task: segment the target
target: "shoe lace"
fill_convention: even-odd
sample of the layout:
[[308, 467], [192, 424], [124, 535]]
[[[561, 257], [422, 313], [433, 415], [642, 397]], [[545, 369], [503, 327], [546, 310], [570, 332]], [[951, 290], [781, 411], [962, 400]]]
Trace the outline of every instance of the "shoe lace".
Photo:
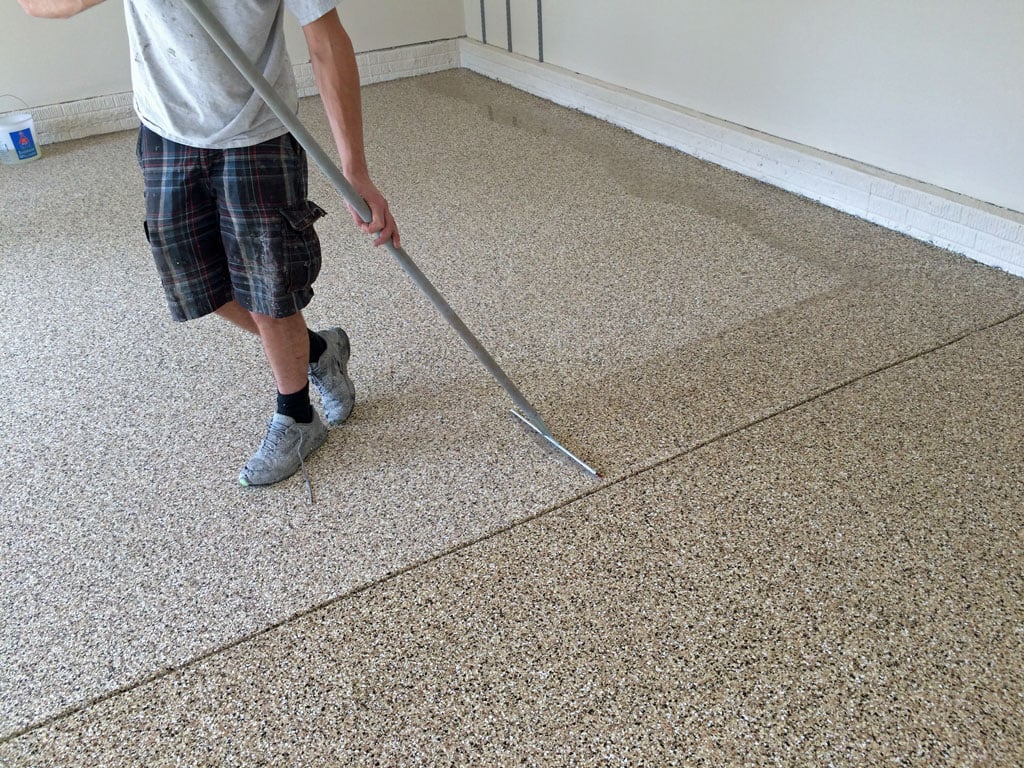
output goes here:
[[264, 437], [259, 450], [260, 453], [275, 451], [278, 445], [286, 433], [287, 429], [286, 427], [272, 420], [268, 424], [268, 430]]
[[296, 450], [300, 461], [300, 466], [306, 491], [307, 501], [311, 506], [315, 503], [310, 479], [308, 475], [302, 452], [302, 447], [304, 440], [304, 434], [300, 432], [299, 439]]

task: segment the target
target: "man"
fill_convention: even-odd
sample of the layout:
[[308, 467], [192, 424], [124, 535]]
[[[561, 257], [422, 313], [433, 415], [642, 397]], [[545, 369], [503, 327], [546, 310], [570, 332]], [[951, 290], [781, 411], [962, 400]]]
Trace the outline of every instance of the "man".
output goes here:
[[[134, 105], [142, 124], [136, 153], [145, 180], [146, 232], [174, 320], [184, 321], [214, 313], [259, 336], [277, 386], [277, 409], [260, 446], [241, 471], [238, 481], [245, 486], [267, 485], [290, 477], [325, 439], [328, 429], [310, 403], [309, 382], [317, 387], [328, 423], [336, 426], [348, 417], [354, 402], [354, 388], [348, 375], [349, 339], [340, 327], [315, 333], [307, 329], [302, 312], [313, 296], [312, 285], [320, 269], [320, 246], [312, 224], [325, 212], [307, 199], [306, 154], [179, 0], [124, 0], [132, 60]], [[370, 179], [364, 152], [359, 77], [352, 44], [335, 11], [336, 0], [207, 0], [209, 7], [267, 79], [293, 107], [297, 105], [296, 87], [282, 32], [285, 5], [302, 25], [316, 80], [348, 182], [369, 204], [373, 220], [366, 224], [350, 211], [363, 231], [375, 235], [375, 245], [401, 241], [387, 202]], [[18, 0], [29, 15], [64, 19], [99, 4], [102, 0]]]

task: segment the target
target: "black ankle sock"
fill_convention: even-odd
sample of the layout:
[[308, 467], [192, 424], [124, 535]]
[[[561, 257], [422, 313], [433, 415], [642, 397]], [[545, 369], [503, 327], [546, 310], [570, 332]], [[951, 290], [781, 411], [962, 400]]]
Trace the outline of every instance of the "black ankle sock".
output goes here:
[[309, 385], [307, 384], [303, 389], [295, 393], [284, 395], [277, 393], [277, 413], [287, 416], [300, 423], [310, 423], [314, 417], [309, 395]]
[[318, 361], [323, 352], [326, 350], [327, 344], [323, 338], [311, 330], [307, 329], [308, 330], [310, 349], [309, 357], [310, 363], [314, 363]]

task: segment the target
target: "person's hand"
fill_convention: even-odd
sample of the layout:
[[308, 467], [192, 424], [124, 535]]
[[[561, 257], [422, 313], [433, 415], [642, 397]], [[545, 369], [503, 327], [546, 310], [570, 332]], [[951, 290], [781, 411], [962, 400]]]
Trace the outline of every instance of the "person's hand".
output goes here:
[[364, 233], [375, 235], [374, 246], [379, 246], [391, 241], [395, 247], [400, 247], [400, 237], [396, 223], [390, 211], [388, 202], [368, 177], [358, 177], [348, 179], [353, 188], [366, 202], [372, 212], [372, 221], [365, 223], [350, 205], [348, 207], [354, 221]]
[[99, 4], [102, 0], [17, 0], [27, 14], [34, 17], [55, 19], [68, 18]]

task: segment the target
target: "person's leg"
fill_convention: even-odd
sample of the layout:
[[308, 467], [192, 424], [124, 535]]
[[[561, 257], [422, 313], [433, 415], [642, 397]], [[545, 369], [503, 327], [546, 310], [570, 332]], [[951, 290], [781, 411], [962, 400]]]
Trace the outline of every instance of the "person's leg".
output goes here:
[[346, 332], [336, 326], [317, 333], [307, 329], [308, 343], [302, 352], [293, 346], [300, 343], [298, 322], [284, 330], [286, 338], [268, 320], [273, 317], [290, 317], [300, 313], [313, 296], [312, 286], [321, 266], [320, 244], [313, 225], [325, 212], [307, 199], [307, 170], [305, 152], [291, 136], [284, 137], [228, 155], [220, 193], [223, 238], [232, 268], [234, 300], [217, 310], [218, 314], [242, 328], [262, 335], [265, 327], [272, 336], [262, 340], [282, 395], [300, 386], [292, 353], [307, 355], [307, 379], [316, 386], [328, 423], [338, 426], [348, 418], [354, 405], [354, 385], [346, 372], [351, 346]]
[[217, 315], [239, 327], [253, 334], [259, 335], [260, 331], [251, 313], [240, 305], [235, 300], [231, 300], [214, 311]]
[[[225, 198], [219, 185], [224, 169], [224, 152], [179, 146], [142, 127], [139, 134], [138, 161], [143, 172], [147, 213], [146, 231], [173, 318], [182, 322], [215, 312], [260, 337], [279, 389], [278, 410], [260, 447], [238, 478], [245, 485], [262, 485], [284, 479], [299, 469], [305, 456], [322, 443], [328, 431], [310, 407], [307, 380], [311, 339], [297, 305], [289, 310], [287, 294], [284, 306], [273, 305], [272, 310], [281, 317], [257, 316], [236, 301], [236, 272], [243, 261], [242, 250], [259, 260], [262, 234], [276, 232], [260, 224], [281, 220], [236, 197], [227, 211], [217, 204]], [[278, 273], [271, 269], [268, 273], [250, 272], [261, 285], [256, 292], [272, 301], [281, 294], [279, 286], [272, 285]], [[246, 248], [238, 248], [237, 234], [247, 234]], [[250, 174], [240, 173], [240, 180], [258, 176], [249, 163]], [[294, 302], [308, 299], [301, 290]], [[256, 224], [255, 229], [248, 228], [239, 224]]]
[[[325, 212], [307, 198], [305, 154], [289, 135], [254, 146], [225, 152], [223, 164], [215, 175], [221, 234], [231, 272], [232, 300], [224, 302], [217, 311], [220, 316], [259, 335], [278, 388], [278, 407], [262, 445], [240, 474], [240, 481], [246, 485], [263, 485], [285, 478], [297, 469], [301, 459], [322, 442], [327, 430], [309, 403], [309, 379], [318, 385], [330, 423], [340, 423], [352, 407], [331, 408], [330, 398], [352, 400], [351, 381], [336, 375], [348, 360], [347, 336], [344, 350], [332, 334], [330, 341], [307, 330], [302, 312], [313, 296], [312, 284], [319, 272], [321, 261], [320, 246], [313, 224]], [[336, 389], [343, 390], [338, 398], [333, 396]]]
[[[235, 301], [232, 300], [216, 310], [216, 314], [244, 330], [256, 335], [260, 335], [260, 331], [252, 314]], [[307, 327], [309, 346], [309, 358], [310, 364], [315, 364], [330, 345], [328, 339]]]
[[267, 358], [274, 376], [279, 395], [293, 394], [308, 386], [309, 352], [309, 337], [304, 318], [300, 311], [288, 317], [276, 318], [252, 313], [250, 317], [257, 329]]
[[[307, 375], [318, 391], [327, 421], [332, 426], [339, 426], [349, 417], [354, 407], [355, 387], [348, 374], [347, 366], [350, 355], [350, 341], [343, 328], [335, 327], [316, 332], [308, 329], [303, 322], [308, 340], [307, 348], [308, 360]], [[261, 337], [268, 360], [274, 370], [279, 394], [278, 411], [293, 414], [301, 405], [294, 403], [283, 403], [281, 396], [291, 394], [297, 378], [296, 370], [288, 368], [287, 354], [282, 355], [280, 350], [287, 350], [289, 345], [300, 345], [299, 327], [284, 329], [290, 339], [282, 340], [278, 331], [272, 329], [270, 335], [271, 349], [267, 347], [268, 339], [261, 330], [272, 318], [252, 314], [236, 302], [232, 301], [215, 311], [218, 315], [243, 329]]]

